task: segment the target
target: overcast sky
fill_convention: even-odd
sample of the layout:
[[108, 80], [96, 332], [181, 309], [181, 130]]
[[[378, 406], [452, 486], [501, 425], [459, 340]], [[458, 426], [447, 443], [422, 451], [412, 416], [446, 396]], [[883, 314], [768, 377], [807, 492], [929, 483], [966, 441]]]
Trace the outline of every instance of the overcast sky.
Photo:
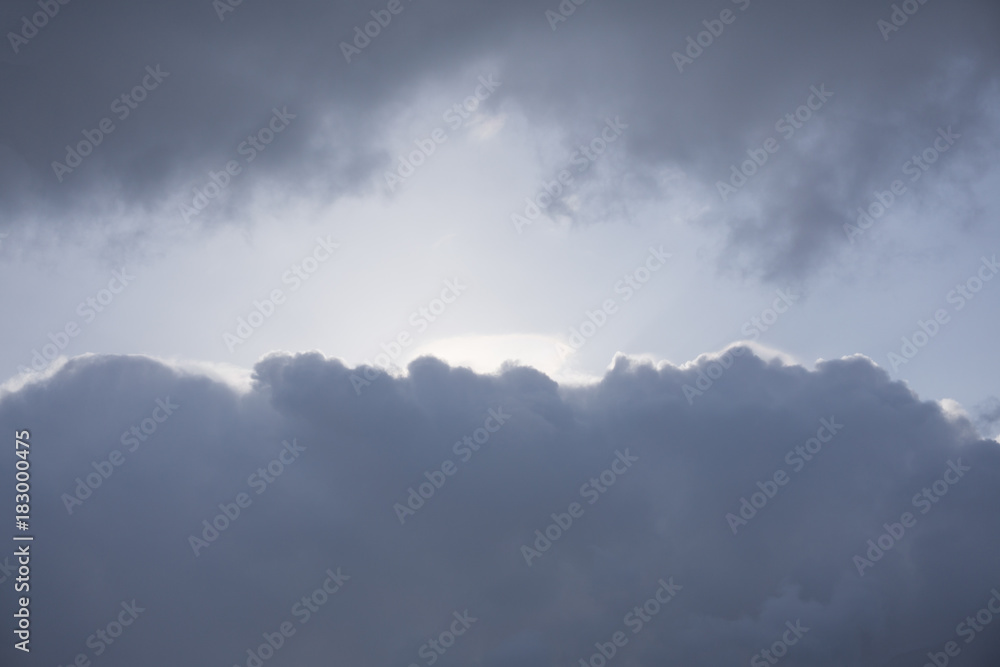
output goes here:
[[[3, 643], [4, 659], [30, 665], [129, 664], [144, 660], [230, 665], [558, 665], [649, 664], [919, 667], [941, 654], [960, 667], [997, 664], [1000, 622], [960, 636], [963, 619], [1000, 604], [996, 519], [1000, 431], [998, 316], [1000, 301], [1000, 4], [978, 0], [834, 3], [748, 0], [685, 2], [379, 0], [374, 3], [200, 0], [156, 4], [9, 0], [0, 14], [0, 302], [7, 317], [0, 349], [0, 424], [32, 435], [32, 654]], [[305, 617], [293, 605], [328, 581], [329, 602]], [[134, 620], [113, 644], [87, 638], [120, 617]], [[253, 654], [287, 620], [293, 630], [267, 658]], [[655, 597], [662, 611], [640, 623], [627, 612]], [[241, 513], [209, 543], [214, 518], [235, 506]], [[424, 644], [448, 631], [456, 642], [440, 651]], [[2, 477], [13, 488], [13, 441]]]

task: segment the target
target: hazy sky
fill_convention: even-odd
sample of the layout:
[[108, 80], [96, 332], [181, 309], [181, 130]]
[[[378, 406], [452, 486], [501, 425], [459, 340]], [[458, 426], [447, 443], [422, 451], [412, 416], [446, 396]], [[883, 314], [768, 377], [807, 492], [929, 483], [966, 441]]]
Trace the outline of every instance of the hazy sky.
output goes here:
[[[996, 346], [1000, 297], [1000, 4], [969, 0], [882, 3], [721, 0], [715, 3], [387, 0], [370, 3], [192, 0], [155, 4], [10, 0], [0, 11], [0, 277], [7, 323], [0, 348], [0, 421], [8, 431], [31, 430], [37, 614], [30, 656], [3, 644], [15, 664], [70, 665], [80, 652], [106, 666], [155, 659], [254, 667], [247, 653], [288, 620], [298, 629], [264, 664], [579, 665], [624, 630], [609, 664], [764, 665], [776, 640], [796, 637], [775, 660], [791, 667], [923, 665], [955, 638], [959, 621], [985, 607], [996, 586], [1000, 350]], [[999, 623], [964, 641], [953, 665], [992, 665], [1000, 655]], [[252, 502], [214, 544], [200, 550], [188, 540], [243, 491]], [[148, 610], [99, 656], [86, 640], [134, 599]], [[909, 510], [916, 522], [869, 572], [852, 560]], [[522, 550], [575, 501], [583, 512], [536, 562]], [[329, 578], [343, 585], [306, 624], [292, 614], [293, 603]], [[625, 614], [660, 588], [664, 612], [634, 634]], [[411, 517], [406, 494], [441, 474], [447, 483]], [[779, 490], [746, 526], [738, 526], [741, 499]], [[622, 480], [595, 497], [580, 487], [607, 469]], [[465, 629], [445, 653], [421, 646], [450, 627]], [[86, 484], [116, 449], [123, 459], [95, 490]], [[947, 499], [918, 501], [921, 490], [946, 477]], [[788, 455], [813, 437], [825, 453]], [[289, 471], [252, 477], [273, 458]]]

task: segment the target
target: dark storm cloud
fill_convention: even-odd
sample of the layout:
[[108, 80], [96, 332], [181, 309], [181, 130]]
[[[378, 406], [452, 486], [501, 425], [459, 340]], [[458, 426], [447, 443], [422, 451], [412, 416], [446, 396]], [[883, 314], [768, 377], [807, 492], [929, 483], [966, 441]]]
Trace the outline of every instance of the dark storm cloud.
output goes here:
[[[901, 3], [917, 11], [885, 39], [877, 21], [892, 20], [891, 3], [764, 2], [745, 0], [718, 3], [586, 2], [561, 22], [551, 18], [558, 2], [400, 2], [388, 25], [347, 63], [340, 43], [389, 5], [245, 0], [220, 19], [217, 4], [204, 0], [158, 4], [69, 2], [27, 41], [9, 34], [31, 32], [22, 19], [40, 10], [34, 2], [9, 2], [2, 17], [6, 37], [0, 70], [4, 100], [0, 116], [0, 200], [9, 225], [37, 221], [64, 234], [111, 220], [124, 211], [133, 216], [121, 229], [126, 235], [150, 224], [146, 214], [170, 212], [234, 159], [244, 168], [197, 222], [241, 219], [259, 186], [269, 185], [283, 197], [331, 197], [366, 190], [394, 159], [382, 149], [386, 125], [431, 82], [461, 86], [495, 65], [505, 87], [487, 106], [516, 103], [542, 131], [564, 130], [566, 159], [610, 117], [620, 115], [630, 126], [613, 169], [627, 172], [648, 196], [661, 196], [654, 174], [662, 167], [679, 168], [717, 204], [697, 222], [730, 228], [730, 253], [743, 265], [768, 275], [803, 274], [846, 241], [842, 225], [897, 177], [904, 162], [933, 141], [938, 128], [951, 126], [964, 137], [912, 196], [915, 202], [932, 194], [931, 178], [947, 180], [949, 164], [987, 160], [996, 152], [997, 127], [987, 108], [995, 92], [1000, 6], [984, 1]], [[715, 187], [770, 136], [781, 144], [768, 163], [724, 205]], [[73, 173], [54, 174], [52, 161], [66, 161], [65, 145], [78, 143], [107, 117], [115, 127]], [[274, 107], [296, 118], [250, 165], [237, 150], [249, 135], [267, 127]], [[776, 129], [775, 122], [807, 103], [813, 85], [834, 93], [802, 128]], [[149, 65], [170, 73], [135, 106], [120, 99], [142, 84]], [[622, 206], [594, 203], [594, 209], [628, 217]], [[691, 63], [676, 58], [690, 47]], [[510, 193], [514, 203], [533, 193]], [[607, 187], [601, 199], [616, 197]]]
[[[636, 365], [621, 357], [598, 385], [570, 390], [525, 367], [486, 377], [426, 357], [411, 364], [407, 378], [378, 377], [359, 397], [343, 364], [310, 354], [269, 357], [256, 365], [254, 388], [243, 395], [204, 377], [177, 371], [141, 357], [92, 357], [73, 360], [51, 379], [6, 396], [0, 404], [4, 430], [31, 429], [35, 548], [33, 574], [34, 664], [69, 664], [80, 652], [102, 665], [130, 665], [155, 655], [162, 664], [244, 664], [268, 637], [281, 648], [266, 664], [344, 664], [431, 665], [486, 664], [575, 665], [600, 650], [615, 652], [614, 664], [745, 664], [763, 650], [788, 651], [780, 663], [791, 667], [880, 666], [909, 654], [914, 665], [955, 639], [967, 664], [995, 663], [999, 621], [959, 637], [959, 624], [985, 607], [999, 585], [995, 510], [1000, 499], [1000, 451], [963, 420], [952, 420], [863, 358], [821, 363], [814, 372], [745, 354], [682, 369]], [[120, 617], [130, 623], [112, 645], [98, 636]], [[96, 486], [81, 504], [69, 501], [80, 483]], [[443, 656], [427, 643], [445, 633]], [[704, 392], [688, 402], [685, 386]]]

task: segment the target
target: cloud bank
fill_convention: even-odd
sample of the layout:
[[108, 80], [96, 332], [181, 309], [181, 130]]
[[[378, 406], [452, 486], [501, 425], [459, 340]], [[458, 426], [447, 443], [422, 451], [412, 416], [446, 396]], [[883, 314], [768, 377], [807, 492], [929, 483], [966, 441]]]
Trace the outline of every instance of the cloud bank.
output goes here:
[[[181, 224], [238, 224], [265, 205], [318, 207], [345, 195], [384, 195], [383, 174], [397, 167], [397, 154], [414, 146], [390, 141], [426, 106], [430, 89], [461, 103], [482, 75], [497, 75], [503, 86], [481, 105], [524, 117], [545, 168], [555, 173], [581, 149], [590, 147], [608, 118], [620, 117], [629, 127], [601, 167], [580, 176], [585, 207], [567, 205], [565, 193], [549, 212], [578, 224], [628, 224], [628, 209], [638, 201], [696, 202], [690, 222], [725, 232], [725, 264], [774, 278], [805, 275], [846, 246], [844, 228], [900, 178], [913, 193], [895, 208], [949, 206], [950, 216], [930, 215], [925, 224], [938, 229], [947, 217], [975, 227], [990, 204], [978, 186], [994, 177], [989, 164], [1000, 139], [996, 114], [999, 7], [983, 0], [889, 4], [736, 0], [714, 4], [643, 2], [396, 2], [369, 7], [307, 0], [273, 3], [184, 2], [153, 8], [126, 2], [59, 5], [54, 17], [31, 23], [40, 6], [23, 0], [9, 4], [1, 19], [8, 42], [0, 53], [0, 81], [8, 100], [0, 110], [0, 206], [8, 227], [40, 237], [99, 233], [109, 244], [133, 245]], [[947, 128], [961, 137], [951, 152], [904, 175], [904, 164], [922, 155]], [[193, 218], [179, 213], [210, 199], [213, 204]], [[289, 120], [280, 133], [268, 131], [276, 112]], [[481, 178], [502, 178], [484, 165]], [[534, 194], [511, 192], [512, 203]], [[491, 224], [510, 225], [499, 213]]]
[[274, 355], [259, 361], [246, 391], [142, 357], [91, 356], [72, 360], [52, 377], [3, 396], [0, 411], [5, 430], [31, 430], [35, 543], [32, 578], [35, 664], [134, 664], [155, 654], [160, 662], [232, 665], [291, 664], [506, 665], [774, 664], [811, 667], [921, 665], [954, 642], [964, 664], [993, 664], [1000, 655], [993, 609], [1000, 608], [995, 510], [1000, 499], [1000, 452], [995, 441], [982, 439], [970, 422], [918, 397], [862, 356], [820, 363], [812, 371], [737, 349], [681, 367], [640, 364], [621, 356], [597, 385], [563, 388], [532, 368], [514, 367], [486, 376], [421, 357], [401, 379], [378, 374], [359, 396], [351, 383], [356, 370], [316, 354]]

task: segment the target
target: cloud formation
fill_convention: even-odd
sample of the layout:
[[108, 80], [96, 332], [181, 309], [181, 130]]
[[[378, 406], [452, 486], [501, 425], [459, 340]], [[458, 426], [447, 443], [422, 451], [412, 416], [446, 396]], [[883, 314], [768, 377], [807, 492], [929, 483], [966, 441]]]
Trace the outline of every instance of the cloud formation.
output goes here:
[[[696, 199], [702, 212], [689, 221], [726, 230], [726, 263], [774, 278], [805, 275], [845, 246], [843, 226], [898, 177], [903, 163], [922, 152], [941, 128], [952, 127], [962, 141], [917, 188], [912, 203], [939, 204], [960, 181], [970, 197], [967, 208], [953, 212], [968, 225], [982, 224], [975, 182], [986, 177], [999, 140], [996, 112], [999, 7], [983, 0], [902, 4], [907, 11], [896, 17], [891, 4], [731, 1], [709, 7], [699, 3], [471, 2], [395, 3], [371, 7], [301, 0], [282, 3], [174, 3], [156, 9], [125, 2], [56, 5], [59, 13], [33, 29], [36, 2], [11, 2], [0, 20], [8, 40], [0, 56], [0, 85], [9, 95], [0, 112], [0, 206], [9, 226], [65, 236], [99, 230], [116, 243], [134, 242], [180, 221], [180, 206], [197, 206], [199, 194], [214, 203], [195, 219], [198, 225], [240, 222], [264, 202], [318, 206], [347, 194], [379, 194], [381, 174], [395, 167], [397, 147], [386, 140], [434, 88], [461, 99], [481, 74], [497, 74], [504, 86], [482, 106], [521, 113], [538, 136], [558, 136], [561, 149], [546, 150], [545, 167], [556, 170], [597, 133], [607, 118], [619, 116], [630, 126], [610, 161], [580, 177], [593, 181], [584, 210], [558, 203], [551, 209], [579, 224], [628, 222], [628, 210], [639, 200]], [[275, 108], [295, 117], [282, 133], [267, 134]], [[817, 108], [810, 92], [824, 86], [832, 94]], [[665, 190], [664, 173], [683, 174], [682, 180]], [[754, 155], [766, 165], [742, 167]], [[760, 153], [769, 138], [776, 142], [766, 156]], [[225, 177], [230, 161], [242, 171]]]
[[[402, 379], [381, 375], [358, 396], [351, 385], [352, 369], [317, 354], [273, 355], [256, 364], [253, 386], [245, 392], [146, 358], [95, 356], [73, 359], [52, 377], [8, 394], [0, 402], [0, 421], [7, 430], [31, 429], [35, 542], [32, 591], [37, 664], [71, 664], [79, 653], [100, 665], [126, 665], [156, 655], [162, 662], [237, 665], [312, 664], [601, 664], [602, 653], [618, 664], [745, 664], [766, 651], [790, 666], [918, 664], [954, 640], [967, 664], [991, 664], [998, 658], [997, 623], [970, 631], [1000, 585], [994, 567], [1000, 551], [993, 510], [1000, 499], [1000, 452], [995, 441], [982, 439], [970, 422], [918, 397], [862, 356], [820, 363], [813, 371], [736, 349], [728, 357], [704, 357], [683, 367], [643, 365], [620, 356], [598, 385], [564, 388], [531, 368], [509, 367], [499, 375], [480, 375], [427, 357], [414, 361]], [[684, 387], [703, 387], [711, 385], [689, 402]]]

